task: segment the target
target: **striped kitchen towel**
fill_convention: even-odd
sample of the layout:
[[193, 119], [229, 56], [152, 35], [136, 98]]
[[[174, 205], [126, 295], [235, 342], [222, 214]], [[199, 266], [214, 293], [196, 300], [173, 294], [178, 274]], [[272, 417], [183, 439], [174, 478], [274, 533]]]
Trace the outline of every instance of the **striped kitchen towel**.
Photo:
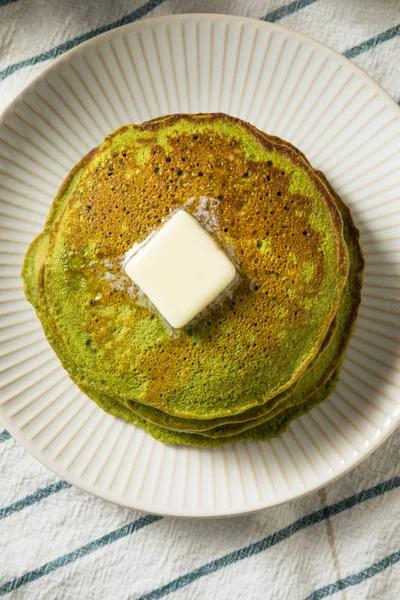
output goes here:
[[[178, 520], [143, 514], [113, 505], [82, 492], [54, 475], [37, 462], [0, 427], [0, 595], [15, 599], [72, 600], [86, 599], [153, 600], [161, 598], [212, 600], [317, 600], [328, 597], [344, 600], [397, 600], [400, 596], [400, 435], [397, 431], [376, 452], [350, 473], [320, 491], [294, 502], [252, 515], [220, 520]], [[396, 100], [400, 103], [400, 0], [386, 0], [127, 0], [0, 0], [0, 111], [52, 60], [84, 41], [111, 29], [146, 17], [189, 12], [214, 12], [248, 16], [282, 24], [311, 36], [336, 49], [372, 75]]]

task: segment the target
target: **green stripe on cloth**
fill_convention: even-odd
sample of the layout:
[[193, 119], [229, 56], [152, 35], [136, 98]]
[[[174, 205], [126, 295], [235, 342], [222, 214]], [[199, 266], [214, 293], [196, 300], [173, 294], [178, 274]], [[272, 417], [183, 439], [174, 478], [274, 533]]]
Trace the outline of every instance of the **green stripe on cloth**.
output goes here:
[[361, 54], [371, 50], [377, 46], [383, 43], [392, 39], [398, 35], [400, 35], [400, 24], [383, 32], [378, 35], [367, 40], [358, 45], [351, 48], [343, 53], [346, 58], [351, 59]]
[[0, 0], [0, 8], [3, 7], [7, 6], [9, 4], [15, 3], [19, 1], [20, 0]]
[[322, 509], [300, 518], [288, 526], [283, 528], [259, 541], [225, 555], [200, 567], [141, 597], [137, 600], [157, 600], [186, 586], [201, 578], [209, 575], [228, 566], [262, 552], [292, 536], [299, 531], [339, 514], [360, 504], [394, 489], [400, 487], [400, 477], [396, 477], [364, 490], [354, 495]]
[[5, 518], [16, 512], [18, 512], [62, 490], [72, 487], [68, 482], [61, 480], [51, 485], [37, 490], [33, 493], [21, 499], [10, 505], [0, 509], [0, 520]]
[[7, 594], [50, 573], [102, 548], [135, 532], [153, 523], [162, 519], [163, 517], [152, 515], [147, 515], [129, 523], [83, 546], [72, 552], [63, 555], [35, 569], [0, 586], [0, 596]]
[[261, 20], [273, 23], [285, 17], [297, 12], [318, 1], [319, 0], [296, 0], [286, 5], [272, 11], [265, 16], [261, 18]]
[[[400, 476], [374, 486], [334, 504], [299, 519], [290, 525], [259, 541], [234, 552], [228, 554], [199, 568], [140, 598], [139, 600], [156, 600], [185, 586], [204, 576], [208, 575], [229, 565], [259, 553], [283, 541], [302, 529], [318, 523], [366, 501], [381, 495], [396, 488], [400, 487]], [[81, 558], [134, 532], [163, 518], [155, 515], [149, 515], [119, 528], [93, 541], [38, 568], [12, 580], [0, 586], [0, 596], [11, 592]]]
[[135, 21], [143, 17], [162, 3], [165, 0], [150, 0], [124, 17], [104, 26], [97, 28], [58, 45], [42, 53], [25, 60], [12, 64], [0, 71], [0, 81], [5, 79], [17, 71], [25, 67], [32, 66], [45, 61], [55, 58], [80, 44], [81, 43], [108, 31]]
[[3, 430], [0, 434], [0, 443], [9, 440], [11, 438], [11, 434], [6, 430]]
[[[23, 68], [37, 64], [57, 57], [83, 42], [96, 36], [120, 26], [136, 21], [161, 4], [165, 0], [151, 0], [128, 15], [119, 20], [112, 23], [88, 32], [52, 48], [49, 50], [25, 60], [12, 64], [0, 71], [0, 81], [4, 80], [15, 72]], [[294, 2], [273, 11], [264, 16], [261, 20], [270, 22], [274, 22], [286, 16], [294, 13], [319, 0], [295, 0]]]
[[[148, 2], [131, 13], [120, 19], [109, 24], [90, 31], [75, 38], [67, 41], [44, 52], [19, 62], [11, 64], [0, 71], [0, 81], [5, 79], [20, 69], [53, 59], [82, 43], [105, 32], [126, 24], [131, 23], [143, 17], [155, 8], [161, 4], [164, 0], [150, 0]], [[367, 51], [399, 34], [400, 24], [346, 51], [343, 55], [348, 58], [352, 58]], [[319, 0], [296, 0], [289, 4], [272, 11], [260, 19], [272, 23], [307, 7]]]
[[305, 599], [307, 600], [320, 600], [336, 593], [349, 587], [357, 585], [368, 579], [373, 577], [400, 561], [400, 551], [391, 554], [380, 561], [365, 569], [340, 580], [332, 584], [323, 587], [315, 591]]

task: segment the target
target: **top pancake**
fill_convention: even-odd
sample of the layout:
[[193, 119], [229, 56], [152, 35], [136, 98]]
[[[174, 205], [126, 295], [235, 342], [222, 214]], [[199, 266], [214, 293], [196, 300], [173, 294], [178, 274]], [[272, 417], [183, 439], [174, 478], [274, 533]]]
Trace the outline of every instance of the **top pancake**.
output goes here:
[[[289, 388], [306, 368], [319, 349], [336, 312], [348, 267], [340, 216], [328, 191], [296, 151], [261, 135], [244, 123], [223, 115], [177, 116], [137, 126], [127, 126], [110, 135], [79, 173], [79, 180], [59, 221], [57, 210], [48, 226], [52, 232], [50, 251], [43, 269], [43, 291], [47, 309], [63, 343], [89, 379], [82, 378], [82, 384], [95, 382], [98, 391], [147, 404], [175, 416], [204, 419], [239, 413], [262, 403]], [[136, 242], [143, 240], [174, 210], [181, 208], [200, 216], [200, 197], [214, 198], [212, 233], [237, 264], [241, 280], [232, 298], [213, 305], [204, 317], [176, 335], [143, 301], [123, 274], [121, 257]], [[70, 177], [56, 201], [60, 204], [69, 188]]]
[[[258, 407], [258, 415], [253, 414], [250, 421], [248, 413], [257, 410], [252, 409], [236, 416], [237, 425], [221, 425], [221, 422], [178, 418], [166, 414], [161, 411], [139, 403], [128, 402], [126, 407], [116, 398], [96, 393], [96, 390], [81, 386], [84, 392], [93, 399], [105, 410], [146, 428], [152, 435], [165, 442], [207, 446], [211, 446], [251, 439], [267, 439], [281, 433], [292, 419], [308, 411], [314, 406], [324, 400], [333, 389], [337, 378], [338, 370], [354, 326], [359, 304], [364, 263], [360, 246], [358, 231], [353, 221], [349, 210], [330, 186], [323, 174], [319, 172], [318, 176], [333, 196], [343, 219], [345, 240], [347, 245], [350, 262], [349, 273], [335, 320], [335, 326], [331, 327], [317, 355], [299, 381], [288, 390], [289, 395], [283, 394]], [[65, 348], [58, 345], [55, 339], [53, 342], [67, 369], [72, 373], [76, 373], [76, 368], [71, 357], [65, 356]], [[226, 417], [223, 421], [232, 423], [233, 417]], [[202, 436], [192, 435], [196, 431], [200, 432]], [[274, 405], [276, 398], [280, 398], [278, 404]], [[191, 431], [189, 436], [182, 433]], [[207, 441], [200, 436], [211, 438]]]

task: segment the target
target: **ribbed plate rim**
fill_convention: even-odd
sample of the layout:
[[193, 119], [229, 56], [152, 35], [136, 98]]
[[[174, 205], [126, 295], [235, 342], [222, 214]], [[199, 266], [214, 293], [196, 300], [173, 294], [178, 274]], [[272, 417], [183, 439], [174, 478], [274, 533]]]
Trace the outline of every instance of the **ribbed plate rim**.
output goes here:
[[[131, 503], [114, 497], [92, 484], [87, 483], [41, 454], [31, 441], [27, 440], [12, 420], [5, 415], [0, 406], [0, 412], [3, 423], [15, 439], [37, 460], [56, 474], [75, 486], [102, 499], [123, 506], [145, 512], [179, 518], [210, 518], [234, 516], [248, 514], [285, 503], [308, 495], [336, 480], [362, 462], [386, 440], [400, 423], [400, 414], [390, 419], [390, 424], [371, 442], [371, 446], [361, 450], [357, 456], [347, 459], [346, 464], [335, 467], [335, 472], [319, 478], [317, 483], [298, 493], [289, 492], [279, 498], [269, 498], [267, 502], [261, 502], [246, 510], [226, 509], [213, 512], [199, 511], [184, 514], [168, 509], [158, 512], [146, 506], [146, 501]], [[279, 31], [306, 44], [322, 49], [357, 75], [368, 82], [400, 117], [400, 107], [382, 87], [362, 69], [334, 50], [322, 43], [306, 35], [274, 23], [265, 22], [254, 18], [220, 14], [200, 13], [183, 14], [154, 17], [119, 27], [88, 40], [54, 60], [30, 81], [0, 114], [0, 128], [8, 115], [13, 113], [15, 106], [31, 88], [35, 87], [40, 80], [45, 79], [50, 72], [57, 71], [61, 65], [88, 48], [105, 39], [116, 37], [125, 32], [136, 32], [144, 28], [165, 23], [186, 21], [225, 21], [229, 25], [235, 23], [253, 25], [266, 30]]]

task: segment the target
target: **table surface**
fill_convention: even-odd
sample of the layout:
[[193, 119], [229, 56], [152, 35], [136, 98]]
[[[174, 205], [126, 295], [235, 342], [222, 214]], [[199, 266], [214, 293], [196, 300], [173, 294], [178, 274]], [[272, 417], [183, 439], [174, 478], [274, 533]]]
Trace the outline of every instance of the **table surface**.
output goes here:
[[[325, 488], [300, 500], [253, 515], [228, 519], [203, 521], [162, 518], [125, 509], [90, 496], [61, 480], [36, 461], [0, 427], [0, 536], [2, 550], [0, 564], [0, 596], [35, 599], [157, 599], [169, 595], [175, 599], [263, 599], [317, 600], [330, 596], [341, 600], [396, 599], [400, 596], [400, 522], [399, 518], [400, 456], [400, 434], [397, 430], [377, 451], [351, 472]], [[87, 39], [118, 26], [143, 18], [188, 12], [224, 13], [258, 18], [294, 29], [313, 37], [342, 53], [366, 71], [400, 103], [400, 0], [394, 0], [149, 0], [119, 0], [111, 3], [107, 0], [0, 0], [0, 111], [52, 60]]]

